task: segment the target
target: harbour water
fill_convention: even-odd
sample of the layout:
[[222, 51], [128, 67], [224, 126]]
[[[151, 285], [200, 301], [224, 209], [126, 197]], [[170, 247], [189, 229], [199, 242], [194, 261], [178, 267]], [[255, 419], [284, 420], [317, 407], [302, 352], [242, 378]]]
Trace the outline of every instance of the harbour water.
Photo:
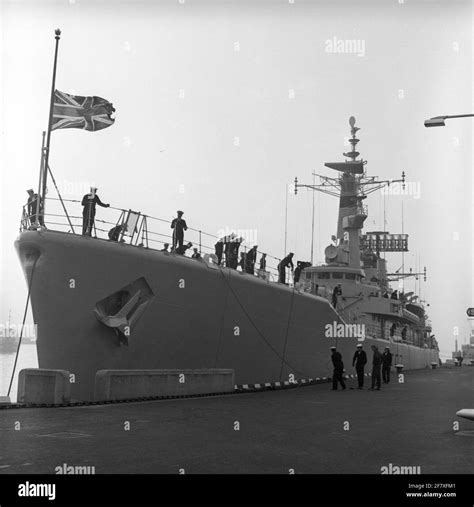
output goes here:
[[[10, 395], [10, 399], [15, 402], [17, 397], [18, 377], [18, 372], [25, 368], [37, 368], [38, 364], [36, 344], [32, 343], [26, 343], [21, 345], [18, 358], [12, 389]], [[0, 396], [4, 396], [7, 395], [15, 360], [16, 352], [10, 353], [1, 352], [0, 355]]]

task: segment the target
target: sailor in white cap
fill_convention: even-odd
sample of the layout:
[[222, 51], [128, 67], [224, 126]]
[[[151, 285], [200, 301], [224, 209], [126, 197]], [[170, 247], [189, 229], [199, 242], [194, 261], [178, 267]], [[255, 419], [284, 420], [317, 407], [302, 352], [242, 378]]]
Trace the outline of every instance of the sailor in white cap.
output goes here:
[[341, 383], [342, 391], [346, 389], [345, 383], [343, 377], [344, 365], [342, 359], [342, 355], [338, 352], [336, 347], [332, 345], [331, 349], [332, 353], [331, 358], [334, 366], [332, 380], [332, 390], [337, 390], [338, 383]]
[[364, 381], [364, 369], [367, 362], [367, 357], [366, 353], [363, 349], [362, 343], [357, 343], [357, 349], [353, 357], [352, 365], [356, 370], [358, 382], [358, 389], [363, 389]]

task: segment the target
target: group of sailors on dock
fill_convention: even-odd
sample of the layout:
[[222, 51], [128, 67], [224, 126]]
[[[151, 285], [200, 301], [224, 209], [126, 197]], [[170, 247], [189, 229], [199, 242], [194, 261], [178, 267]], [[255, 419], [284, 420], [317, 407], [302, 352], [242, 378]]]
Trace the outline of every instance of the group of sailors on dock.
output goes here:
[[[390, 351], [390, 347], [386, 346], [384, 352], [381, 354], [376, 345], [370, 345], [373, 352], [372, 363], [372, 370], [371, 375], [372, 383], [369, 390], [380, 390], [381, 386], [381, 379], [387, 385], [390, 381], [390, 372], [393, 357]], [[343, 391], [346, 389], [344, 378], [344, 365], [341, 353], [337, 351], [337, 346], [331, 346], [331, 357], [333, 365], [332, 386], [332, 390], [337, 390], [339, 383]], [[362, 344], [358, 342], [352, 361], [352, 365], [356, 370], [358, 382], [358, 389], [362, 390], [364, 387], [364, 372], [367, 361], [367, 355], [363, 348]]]

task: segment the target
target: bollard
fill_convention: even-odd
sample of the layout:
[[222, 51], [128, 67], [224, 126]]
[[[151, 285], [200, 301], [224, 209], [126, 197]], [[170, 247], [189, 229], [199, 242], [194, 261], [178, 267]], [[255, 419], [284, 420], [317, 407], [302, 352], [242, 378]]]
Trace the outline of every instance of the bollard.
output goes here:
[[402, 372], [404, 365], [402, 364], [399, 364], [395, 365], [395, 366], [397, 373], [398, 374], [402, 373]]
[[433, 370], [437, 368], [438, 364], [439, 363], [433, 362], [431, 363], [431, 367]]

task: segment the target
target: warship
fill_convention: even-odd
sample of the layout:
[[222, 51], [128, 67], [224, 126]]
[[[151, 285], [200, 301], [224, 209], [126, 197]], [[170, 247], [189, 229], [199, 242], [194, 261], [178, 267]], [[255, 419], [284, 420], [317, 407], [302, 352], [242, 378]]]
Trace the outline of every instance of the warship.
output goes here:
[[[165, 241], [170, 243], [170, 223], [133, 210], [110, 208], [103, 213], [116, 213], [114, 220], [97, 220], [91, 236], [75, 232], [82, 215], [69, 215], [65, 205], [80, 207], [80, 201], [46, 198], [45, 194], [44, 226], [33, 220], [25, 205], [15, 246], [25, 275], [37, 334], [38, 367], [68, 370], [75, 375], [71, 395], [76, 400], [93, 400], [95, 373], [102, 369], [233, 368], [237, 385], [329, 377], [332, 371], [330, 347], [335, 345], [342, 354], [348, 369], [357, 344], [362, 342], [369, 353], [369, 346], [390, 347], [396, 363], [406, 369], [420, 369], [438, 361], [438, 347], [422, 302], [412, 293], [404, 294], [392, 289], [391, 282], [414, 273], [389, 274], [382, 252], [407, 252], [409, 236], [390, 234], [386, 231], [362, 232], [368, 209], [362, 202], [370, 192], [388, 184], [366, 174], [366, 161], [358, 158], [355, 119], [350, 117], [352, 151], [344, 153], [345, 161], [324, 164], [337, 173], [336, 178], [321, 177], [321, 184], [311, 189], [331, 192], [339, 197], [339, 213], [336, 234], [325, 251], [325, 262], [319, 265], [304, 264], [299, 281], [279, 282], [273, 265], [281, 259], [269, 256], [269, 267], [254, 274], [238, 270], [217, 262], [213, 244], [218, 239], [200, 230], [188, 229], [185, 241], [193, 241], [201, 254], [198, 259], [159, 249]], [[108, 228], [120, 226], [118, 236], [107, 237]], [[40, 180], [50, 168], [43, 159]], [[295, 191], [306, 186], [295, 180]]]

